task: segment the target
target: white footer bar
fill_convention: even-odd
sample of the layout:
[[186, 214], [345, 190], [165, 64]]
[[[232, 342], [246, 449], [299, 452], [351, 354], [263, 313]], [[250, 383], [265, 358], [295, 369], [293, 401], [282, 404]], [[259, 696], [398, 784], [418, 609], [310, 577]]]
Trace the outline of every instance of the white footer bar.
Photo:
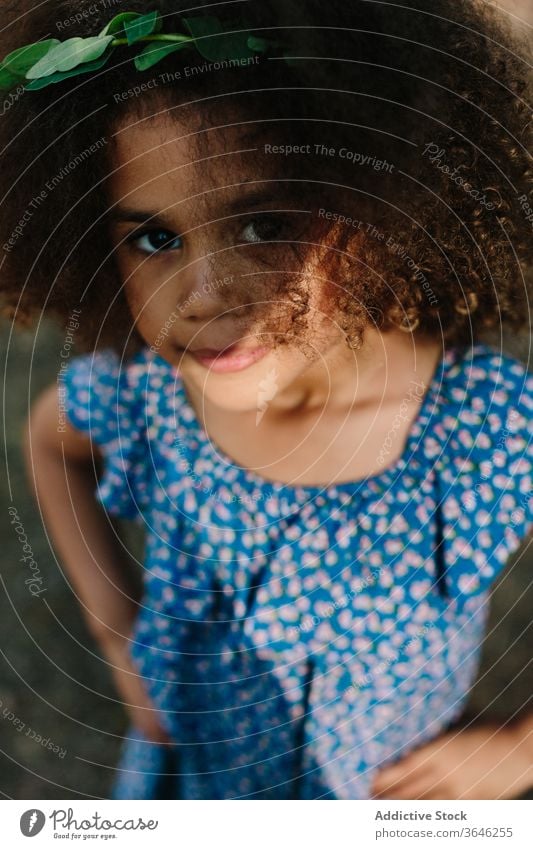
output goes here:
[[21, 846], [35, 848], [76, 844], [86, 846], [145, 847], [197, 849], [367, 849], [374, 846], [378, 849], [436, 849], [440, 847], [482, 849], [533, 849], [533, 801], [414, 802], [344, 801], [111, 801], [107, 800], [85, 801], [8, 801], [0, 802], [0, 844], [8, 849]]

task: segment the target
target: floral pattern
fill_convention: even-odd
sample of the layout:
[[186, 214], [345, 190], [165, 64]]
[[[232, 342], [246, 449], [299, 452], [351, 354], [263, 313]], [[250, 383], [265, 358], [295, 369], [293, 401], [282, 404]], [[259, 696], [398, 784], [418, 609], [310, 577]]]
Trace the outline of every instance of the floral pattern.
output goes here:
[[374, 772], [443, 732], [460, 715], [477, 671], [492, 583], [531, 528], [532, 485], [531, 412], [533, 404], [533, 379], [519, 362], [484, 345], [444, 352], [397, 462], [365, 480], [328, 486], [296, 486], [270, 481], [236, 464], [213, 443], [197, 419], [178, 370], [146, 347], [124, 364], [110, 349], [75, 358], [64, 375], [66, 406], [70, 422], [102, 448], [105, 466], [96, 494], [110, 515], [133, 518], [146, 528], [144, 594], [132, 637], [131, 654], [172, 741], [169, 746], [150, 743], [133, 727], [126, 738], [113, 789], [114, 798], [228, 799], [368, 799]]

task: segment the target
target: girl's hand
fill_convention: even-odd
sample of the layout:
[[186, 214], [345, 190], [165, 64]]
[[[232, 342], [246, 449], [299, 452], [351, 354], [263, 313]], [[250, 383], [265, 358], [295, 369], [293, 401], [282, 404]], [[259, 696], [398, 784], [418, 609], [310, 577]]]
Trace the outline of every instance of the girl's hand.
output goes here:
[[170, 742], [170, 738], [162, 726], [158, 716], [158, 710], [154, 705], [147, 693], [143, 680], [136, 669], [128, 652], [129, 641], [125, 640], [117, 640], [112, 643], [104, 646], [103, 650], [110, 664], [110, 668], [115, 684], [133, 725], [137, 729], [151, 742], [162, 743]]
[[376, 777], [373, 787], [373, 796], [377, 798], [405, 800], [424, 799], [498, 799], [513, 798], [525, 792], [533, 784], [533, 762], [529, 743], [525, 745], [524, 725], [519, 723], [502, 727], [492, 724], [486, 724], [466, 730], [448, 733], [410, 754], [394, 765], [383, 769]]

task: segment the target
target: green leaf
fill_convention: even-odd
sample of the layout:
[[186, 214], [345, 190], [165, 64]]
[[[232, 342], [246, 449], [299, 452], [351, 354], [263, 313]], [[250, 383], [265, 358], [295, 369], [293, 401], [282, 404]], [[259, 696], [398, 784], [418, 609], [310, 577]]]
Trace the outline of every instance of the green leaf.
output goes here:
[[210, 35], [217, 34], [222, 32], [222, 25], [219, 19], [214, 16], [206, 16], [184, 19], [184, 23], [189, 30], [193, 38], [199, 38]]
[[185, 19], [184, 22], [194, 38], [197, 49], [202, 56], [209, 61], [218, 61], [226, 59], [243, 59], [253, 56], [253, 52], [248, 45], [248, 40], [251, 35], [249, 31], [230, 33], [223, 32], [220, 20], [212, 16], [201, 16], [201, 17]]
[[131, 12], [124, 12], [115, 16], [100, 33], [101, 36], [112, 34], [115, 35], [125, 36], [125, 31], [124, 27], [125, 23], [130, 22], [143, 16], [139, 13]]
[[6, 56], [0, 65], [0, 89], [8, 90], [25, 81], [25, 75], [29, 69], [52, 49], [61, 43], [56, 39], [48, 39], [21, 47], [13, 51]]
[[144, 38], [160, 30], [162, 24], [162, 20], [159, 12], [155, 10], [147, 14], [139, 16], [136, 20], [124, 23], [124, 28], [128, 44], [131, 45]]
[[82, 64], [98, 60], [113, 39], [113, 35], [84, 38], [72, 38], [51, 49], [45, 56], [28, 70], [26, 74], [26, 79], [33, 80], [48, 76], [57, 72], [68, 71]]
[[185, 47], [192, 43], [192, 39], [184, 35], [184, 40], [180, 42], [148, 44], [141, 53], [136, 56], [134, 62], [137, 70], [141, 71], [146, 70], [160, 61], [168, 55]]
[[0, 65], [0, 90], [8, 91], [15, 87], [18, 83], [24, 82], [24, 78], [18, 75], [14, 75], [10, 73], [7, 69]]
[[217, 52], [214, 43], [216, 40], [216, 36], [222, 32], [222, 26], [219, 19], [213, 16], [200, 16], [202, 17], [188, 18], [184, 19], [184, 23], [194, 40], [196, 48], [203, 57], [209, 59]]
[[233, 59], [237, 60], [249, 58], [254, 55], [253, 51], [248, 47], [249, 32], [241, 32], [243, 33], [223, 34], [206, 40], [196, 46], [203, 57], [211, 61], [216, 61]]
[[251, 51], [256, 52], [264, 53], [271, 45], [272, 47], [272, 42], [266, 39], [261, 37], [257, 37], [252, 35], [248, 37], [247, 41], [247, 45]]
[[36, 79], [25, 85], [25, 89], [30, 91], [41, 89], [53, 83], [58, 83], [65, 79], [98, 70], [105, 65], [113, 51], [111, 50], [96, 60], [82, 64], [73, 69], [66, 71], [58, 72]]
[[6, 68], [12, 74], [24, 77], [28, 70], [48, 53], [52, 49], [60, 44], [60, 41], [56, 39], [48, 39], [21, 47], [8, 54], [2, 61], [2, 68]]

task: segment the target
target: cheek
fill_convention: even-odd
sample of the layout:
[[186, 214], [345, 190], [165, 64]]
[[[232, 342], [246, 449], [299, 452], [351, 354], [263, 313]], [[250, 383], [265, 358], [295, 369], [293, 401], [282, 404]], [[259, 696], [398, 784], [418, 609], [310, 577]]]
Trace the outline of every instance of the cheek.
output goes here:
[[124, 286], [125, 297], [135, 318], [143, 321], [150, 318], [156, 318], [162, 315], [175, 304], [167, 287], [154, 280], [151, 275], [139, 272], [128, 279]]
[[124, 284], [124, 297], [134, 318], [137, 319], [141, 313], [143, 308], [143, 302], [140, 297], [140, 293], [138, 291], [136, 286], [131, 283], [131, 281]]
[[124, 290], [126, 301], [128, 305], [134, 322], [139, 332], [146, 338], [151, 333], [151, 325], [153, 318], [149, 303], [137, 286], [132, 285], [130, 282], [125, 285]]
[[153, 310], [155, 301], [165, 297], [165, 287], [161, 285], [168, 277], [168, 269], [162, 268], [160, 263], [154, 262], [148, 255], [134, 250], [124, 245], [116, 251], [116, 264], [120, 278], [123, 283], [125, 297], [132, 311], [136, 314], [140, 313], [144, 308]]
[[124, 285], [124, 293], [136, 330], [148, 345], [152, 345], [160, 336], [162, 328], [167, 324], [175, 306], [175, 302], [165, 292], [164, 287], [157, 288], [149, 286], [149, 281], [142, 282], [137, 279], [131, 279]]

